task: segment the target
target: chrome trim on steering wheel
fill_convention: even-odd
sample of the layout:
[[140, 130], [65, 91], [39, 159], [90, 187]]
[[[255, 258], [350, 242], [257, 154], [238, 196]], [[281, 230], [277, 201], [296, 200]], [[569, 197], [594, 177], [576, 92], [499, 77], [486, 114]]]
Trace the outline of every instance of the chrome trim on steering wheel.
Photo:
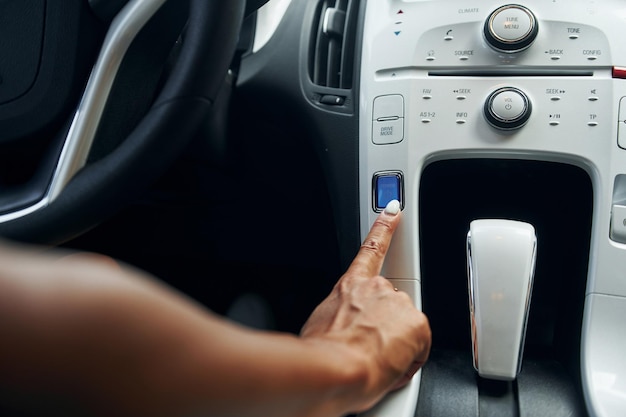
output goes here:
[[131, 0], [114, 19], [105, 39], [103, 48], [90, 77], [84, 94], [71, 126], [47, 195], [51, 203], [58, 196], [72, 178], [85, 164], [95, 136], [96, 131], [113, 84], [123, 58], [137, 34], [166, 0]]
[[52, 179], [45, 195], [40, 201], [29, 207], [10, 213], [0, 215], [0, 223], [10, 221], [25, 216], [45, 207], [55, 200], [78, 171], [84, 167], [89, 153], [113, 84], [118, 72], [121, 63], [134, 39], [144, 26], [167, 0], [130, 0], [113, 20], [105, 38], [99, 56], [93, 69], [66, 138]]

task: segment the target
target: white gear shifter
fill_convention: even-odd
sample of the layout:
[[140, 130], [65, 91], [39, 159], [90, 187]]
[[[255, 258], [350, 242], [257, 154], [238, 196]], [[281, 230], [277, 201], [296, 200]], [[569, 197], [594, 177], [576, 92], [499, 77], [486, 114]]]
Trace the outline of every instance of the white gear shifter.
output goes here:
[[536, 253], [536, 239], [534, 227], [527, 223], [509, 220], [486, 219], [471, 221], [467, 239], [467, 258], [471, 328], [474, 366], [481, 377], [502, 380], [514, 380], [520, 371], [534, 274]]

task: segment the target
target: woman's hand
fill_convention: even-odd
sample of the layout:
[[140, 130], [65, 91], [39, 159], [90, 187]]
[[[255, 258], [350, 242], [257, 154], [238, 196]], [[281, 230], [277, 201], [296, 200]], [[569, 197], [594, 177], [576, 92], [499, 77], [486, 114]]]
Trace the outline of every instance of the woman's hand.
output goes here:
[[347, 346], [352, 349], [354, 359], [360, 361], [366, 374], [361, 392], [355, 392], [355, 411], [361, 411], [371, 407], [389, 391], [406, 385], [428, 358], [431, 342], [431, 333], [427, 317], [416, 308], [407, 294], [394, 288], [380, 273], [393, 234], [399, 223], [401, 216], [397, 202], [391, 203], [378, 217], [348, 270], [340, 279], [328, 297], [317, 307], [300, 332], [302, 337], [316, 343], [323, 343]]

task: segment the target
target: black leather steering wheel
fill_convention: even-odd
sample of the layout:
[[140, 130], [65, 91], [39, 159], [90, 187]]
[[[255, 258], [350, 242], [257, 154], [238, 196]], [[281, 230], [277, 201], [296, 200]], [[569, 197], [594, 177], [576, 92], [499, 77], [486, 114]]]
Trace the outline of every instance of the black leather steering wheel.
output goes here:
[[[60, 243], [89, 229], [120, 208], [161, 174], [188, 144], [209, 112], [226, 75], [234, 54], [245, 7], [245, 0], [130, 0], [117, 3], [122, 7], [111, 22], [103, 22], [92, 9], [97, 0], [10, 0], [0, 3], [0, 157], [0, 235], [11, 239], [48, 244]], [[142, 69], [151, 69], [151, 89], [142, 87]], [[125, 118], [134, 111], [141, 114], [131, 126]], [[144, 54], [154, 61], [133, 57], [133, 51]], [[116, 96], [124, 96], [126, 100], [114, 101]], [[120, 44], [128, 43], [128, 53]], [[143, 98], [157, 90], [154, 97]], [[179, 37], [182, 22], [184, 35]], [[111, 121], [115, 128], [106, 128]], [[109, 145], [97, 147], [103, 141]]]

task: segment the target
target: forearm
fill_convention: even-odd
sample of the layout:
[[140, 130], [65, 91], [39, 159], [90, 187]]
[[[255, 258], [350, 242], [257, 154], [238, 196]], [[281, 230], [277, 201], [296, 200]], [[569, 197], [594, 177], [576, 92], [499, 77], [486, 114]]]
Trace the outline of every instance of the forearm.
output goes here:
[[[212, 345], [208, 350], [219, 353], [219, 357], [209, 363], [202, 359], [202, 350], [198, 351], [199, 358], [197, 362], [212, 367], [206, 370], [198, 369], [198, 379], [208, 384], [205, 388], [198, 384], [197, 397], [208, 401], [206, 405], [210, 415], [227, 416], [300, 416], [339, 416], [355, 410], [356, 399], [360, 398], [367, 382], [367, 369], [355, 353], [342, 344], [320, 343], [305, 340], [292, 335], [251, 332], [239, 333], [238, 328], [221, 332], [225, 337], [218, 341], [208, 342]], [[220, 375], [218, 382], [206, 377], [207, 374]], [[207, 396], [206, 391], [212, 392]]]
[[[366, 369], [347, 347], [339, 344], [333, 345], [311, 343], [292, 335], [251, 331], [209, 316], [193, 317], [195, 312], [176, 314], [170, 311], [171, 326], [162, 324], [150, 329], [151, 324], [144, 322], [141, 330], [129, 325], [109, 334], [99, 332], [99, 336], [93, 340], [94, 350], [103, 357], [88, 357], [93, 363], [85, 363], [73, 372], [85, 393], [85, 402], [102, 411], [102, 415], [198, 416], [241, 417], [271, 416], [276, 417], [339, 416], [353, 410], [351, 401], [359, 397], [367, 379]], [[141, 342], [129, 343], [119, 339], [117, 334], [124, 331], [143, 332]], [[112, 341], [117, 345], [104, 352], [97, 352], [98, 347]], [[168, 314], [167, 307], [161, 311]]]
[[[235, 417], [283, 416], [288, 417], [339, 416], [354, 410], [352, 406], [355, 399], [359, 398], [367, 380], [366, 369], [346, 346], [309, 342], [293, 335], [254, 331], [234, 325], [214, 316], [202, 314], [196, 317], [194, 311], [188, 316], [182, 313], [178, 320], [172, 320], [173, 328], [159, 326], [153, 339], [161, 345], [149, 355], [142, 355], [136, 378], [143, 388], [128, 396], [130, 415], [170, 416], [175, 415]], [[122, 399], [124, 393], [113, 393]], [[179, 342], [172, 344], [173, 338]]]
[[77, 262], [70, 270], [62, 266], [47, 267], [27, 266], [10, 269], [0, 267], [2, 295], [13, 302], [3, 304], [0, 328], [4, 340], [12, 340], [0, 348], [4, 363], [0, 363], [0, 384], [13, 390], [54, 398], [55, 405], [69, 403], [79, 404], [88, 414], [169, 416], [173, 415], [260, 416], [337, 416], [349, 411], [352, 399], [356, 398], [366, 382], [366, 370], [357, 356], [343, 345], [308, 341], [291, 335], [256, 332], [233, 325], [213, 315], [194, 303], [133, 272], [119, 270], [115, 275], [109, 267], [93, 268], [93, 264]]

